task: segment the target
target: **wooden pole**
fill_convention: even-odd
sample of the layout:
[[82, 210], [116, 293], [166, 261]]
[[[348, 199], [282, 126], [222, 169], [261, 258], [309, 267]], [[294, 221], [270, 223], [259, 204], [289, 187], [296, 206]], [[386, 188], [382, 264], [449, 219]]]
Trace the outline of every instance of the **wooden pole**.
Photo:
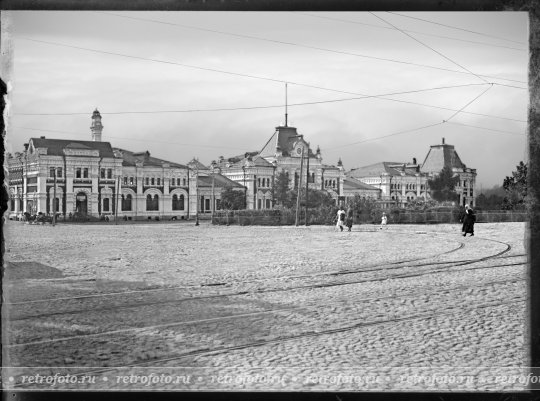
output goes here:
[[296, 215], [295, 222], [295, 226], [298, 226], [299, 211], [300, 203], [300, 196], [301, 184], [303, 173], [303, 166], [304, 152], [304, 148], [302, 147], [301, 159], [300, 174], [299, 174], [297, 190], [298, 191], [297, 196]]
[[55, 226], [56, 222], [56, 195], [57, 177], [56, 168], [53, 169], [54, 173], [53, 177], [54, 177], [53, 197], [53, 210], [52, 225]]
[[310, 176], [309, 169], [309, 148], [308, 146], [307, 155], [307, 162], [306, 171], [307, 169], [306, 176], [306, 186], [305, 205], [305, 226], [308, 226], [308, 198], [309, 180]]

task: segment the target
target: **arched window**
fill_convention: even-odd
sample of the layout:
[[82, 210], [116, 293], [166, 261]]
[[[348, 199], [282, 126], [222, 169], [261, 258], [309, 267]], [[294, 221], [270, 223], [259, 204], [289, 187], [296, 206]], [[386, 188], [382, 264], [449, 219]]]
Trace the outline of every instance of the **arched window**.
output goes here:
[[157, 194], [155, 195], [154, 196], [153, 202], [154, 204], [154, 209], [152, 210], [159, 210], [159, 198]]
[[131, 194], [125, 195], [127, 196], [122, 195], [122, 202], [121, 200], [122, 206], [122, 210], [125, 211], [131, 211], [132, 209], [132, 198]]
[[179, 207], [179, 200], [177, 195], [175, 193], [172, 198], [172, 210], [180, 210]]
[[185, 199], [184, 195], [180, 195], [179, 202], [179, 210], [184, 210], [185, 208], [184, 203]]
[[158, 195], [154, 195], [153, 199], [152, 196], [153, 195], [148, 194], [146, 200], [146, 207], [147, 211], [154, 211], [159, 210], [158, 207]]
[[260, 188], [261, 184], [261, 180], [262, 179], [258, 178], [257, 183], [257, 184]]

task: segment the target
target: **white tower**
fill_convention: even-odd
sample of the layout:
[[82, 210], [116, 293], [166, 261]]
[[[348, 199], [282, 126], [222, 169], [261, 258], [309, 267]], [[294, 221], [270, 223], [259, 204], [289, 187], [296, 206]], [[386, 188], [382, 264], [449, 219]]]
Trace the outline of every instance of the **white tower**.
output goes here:
[[101, 142], [102, 132], [103, 126], [101, 122], [101, 116], [99, 112], [96, 107], [96, 109], [92, 115], [92, 125], [91, 123], [92, 140], [95, 141]]

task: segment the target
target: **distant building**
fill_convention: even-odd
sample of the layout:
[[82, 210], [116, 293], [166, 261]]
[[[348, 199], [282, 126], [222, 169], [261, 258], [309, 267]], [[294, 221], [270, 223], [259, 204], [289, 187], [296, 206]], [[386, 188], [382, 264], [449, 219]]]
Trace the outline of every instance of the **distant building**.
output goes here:
[[370, 165], [353, 169], [347, 172], [347, 177], [356, 179], [381, 190], [380, 202], [387, 206], [393, 205], [403, 207], [409, 202], [418, 199], [426, 200], [431, 198], [428, 180], [432, 179], [442, 171], [443, 167], [447, 166], [451, 168], [455, 176], [459, 176], [459, 183], [456, 187], [456, 192], [460, 195], [459, 205], [469, 204], [475, 207], [476, 199], [475, 187], [476, 169], [467, 168], [461, 161], [453, 145], [446, 144], [443, 137], [442, 144], [431, 146], [423, 164], [419, 164], [414, 157], [412, 163], [404, 162], [380, 162]]
[[462, 162], [453, 145], [446, 144], [444, 138], [442, 138], [442, 144], [432, 145], [422, 165], [421, 170], [425, 173], [432, 177], [437, 174], [445, 167], [449, 167], [454, 173], [454, 175], [459, 177], [459, 181], [456, 190], [459, 195], [459, 204], [462, 205], [468, 204], [472, 206], [476, 206], [476, 169], [469, 168]]
[[345, 175], [344, 169], [340, 159], [337, 166], [324, 164], [319, 147], [314, 153], [303, 135], [299, 135], [296, 128], [290, 126], [286, 125], [276, 127], [276, 131], [268, 141], [260, 152], [249, 152], [241, 156], [225, 158], [220, 156], [217, 164], [222, 174], [246, 187], [247, 209], [269, 209], [274, 206], [273, 189], [275, 182], [276, 176], [283, 172], [288, 175], [291, 190], [298, 187], [300, 181], [305, 188], [307, 178], [309, 188], [327, 191], [336, 202], [345, 200], [345, 191], [344, 187]]

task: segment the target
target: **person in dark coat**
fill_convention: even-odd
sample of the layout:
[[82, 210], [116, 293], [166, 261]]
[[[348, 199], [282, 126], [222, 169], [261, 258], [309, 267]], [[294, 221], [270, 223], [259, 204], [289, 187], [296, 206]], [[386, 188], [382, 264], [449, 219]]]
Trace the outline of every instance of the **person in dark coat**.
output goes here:
[[467, 236], [465, 235], [470, 232], [471, 236], [474, 236], [474, 224], [476, 220], [476, 217], [474, 213], [473, 209], [470, 208], [469, 205], [465, 205], [465, 210], [462, 219], [463, 226], [462, 227], [463, 236]]
[[352, 230], [353, 220], [353, 210], [352, 208], [348, 208], [346, 215], [346, 226], [348, 227], [348, 231], [350, 231]]

